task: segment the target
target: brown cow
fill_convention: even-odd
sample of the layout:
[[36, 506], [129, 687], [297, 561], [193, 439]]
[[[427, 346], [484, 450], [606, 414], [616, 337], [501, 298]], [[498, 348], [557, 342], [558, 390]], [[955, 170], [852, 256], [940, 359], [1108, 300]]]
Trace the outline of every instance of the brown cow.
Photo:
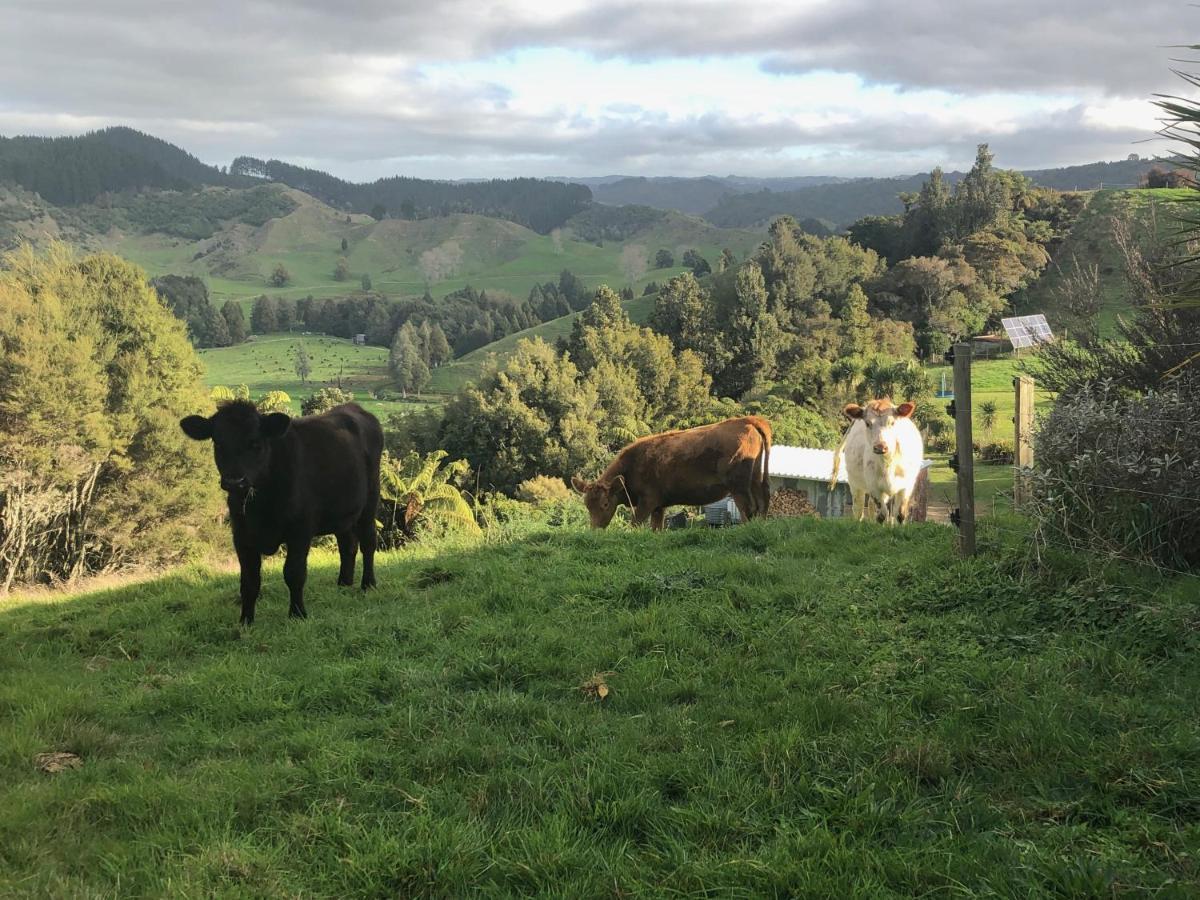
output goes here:
[[655, 531], [663, 527], [665, 508], [676, 505], [705, 505], [731, 494], [744, 520], [766, 513], [769, 506], [769, 487], [767, 479], [771, 433], [769, 422], [758, 416], [748, 416], [690, 429], [671, 431], [642, 438], [625, 447], [597, 480], [589, 484], [576, 474], [571, 483], [583, 494], [593, 528], [607, 527], [619, 505], [625, 504], [633, 508], [633, 523], [640, 526], [648, 517]]

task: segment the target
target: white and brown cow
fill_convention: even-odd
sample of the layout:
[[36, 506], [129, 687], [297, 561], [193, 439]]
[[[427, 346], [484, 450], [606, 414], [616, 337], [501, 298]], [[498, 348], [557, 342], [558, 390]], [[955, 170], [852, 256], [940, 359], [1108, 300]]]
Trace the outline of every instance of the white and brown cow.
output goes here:
[[849, 403], [843, 413], [853, 421], [841, 445], [835, 454], [831, 487], [835, 485], [840, 465], [844, 465], [853, 499], [854, 514], [860, 522], [865, 516], [867, 497], [875, 502], [878, 523], [903, 523], [908, 516], [909, 507], [923, 464], [923, 442], [920, 432], [910, 417], [916, 406], [911, 401], [895, 406], [889, 398], [869, 401], [865, 407]]

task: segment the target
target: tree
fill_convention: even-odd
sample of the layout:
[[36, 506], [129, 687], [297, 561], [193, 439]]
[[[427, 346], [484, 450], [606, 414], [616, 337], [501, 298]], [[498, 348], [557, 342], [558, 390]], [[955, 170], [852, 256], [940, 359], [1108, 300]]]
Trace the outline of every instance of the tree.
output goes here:
[[721, 253], [718, 264], [717, 272], [722, 272], [735, 267], [737, 263], [737, 258], [735, 253], [729, 248], [724, 248]]
[[348, 251], [348, 240], [344, 236], [341, 240], [341, 251], [344, 256]]
[[434, 368], [438, 367], [451, 359], [452, 355], [451, 349], [444, 332], [440, 325], [435, 322], [430, 326], [430, 335], [428, 343], [429, 357], [429, 365]]
[[659, 249], [656, 254], [654, 263], [655, 269], [671, 268], [675, 266], [674, 257], [670, 250], [666, 249]]
[[711, 272], [711, 268], [708, 262], [694, 249], [689, 249], [683, 255], [682, 260], [682, 264], [690, 269], [696, 277], [700, 277]]
[[722, 396], [740, 397], [758, 381], [772, 378], [775, 371], [776, 357], [782, 343], [782, 335], [775, 317], [768, 310], [768, 294], [762, 270], [756, 262], [748, 261], [739, 268], [736, 275], [732, 306], [725, 311], [723, 327], [728, 358], [726, 364], [715, 380]]
[[679, 350], [691, 350], [699, 355], [707, 372], [718, 372], [727, 358], [716, 323], [711, 298], [690, 272], [671, 278], [659, 292], [650, 321], [651, 327], [670, 338]]
[[361, 288], [363, 292], [370, 292], [372, 288], [372, 281], [369, 274], [364, 273], [361, 278]]
[[276, 326], [278, 331], [288, 332], [292, 330], [296, 323], [295, 311], [296, 307], [294, 302], [288, 298], [280, 297], [275, 300], [276, 320]]
[[[417, 343], [416, 334], [411, 321], [407, 321], [397, 332], [394, 338], [389, 356], [389, 368], [396, 385], [406, 398], [410, 391], [419, 391], [429, 379], [428, 369], [421, 358]], [[422, 381], [422, 369], [425, 374]]]
[[282, 287], [286, 285], [290, 282], [290, 275], [288, 271], [281, 263], [277, 263], [269, 280], [271, 285], [275, 287]]
[[245, 317], [240, 303], [233, 300], [227, 300], [220, 310], [224, 319], [231, 344], [235, 345], [244, 342], [247, 335]]
[[378, 221], [383, 219], [386, 215], [387, 211], [385, 206], [380, 203], [376, 203], [372, 208], [370, 212], [371, 217]]
[[191, 552], [197, 530], [220, 508], [210, 456], [191, 444], [177, 426], [181, 417], [212, 407], [202, 382], [203, 368], [187, 338], [185, 326], [161, 303], [142, 269], [112, 255], [75, 256], [63, 245], [53, 244], [43, 255], [26, 248], [6, 257], [0, 267], [0, 510], [0, 595], [17, 583], [39, 579], [70, 580], [93, 571], [172, 562]]
[[304, 344], [299, 342], [294, 349], [294, 369], [298, 378], [300, 378], [302, 384], [307, 382], [308, 378], [311, 373], [311, 363]]
[[347, 260], [344, 256], [338, 258], [333, 275], [335, 281], [346, 281], [350, 276], [350, 268]]
[[266, 295], [262, 295], [254, 301], [251, 314], [251, 328], [254, 333], [259, 334], [272, 333], [278, 331], [277, 308], [274, 299]]
[[319, 389], [302, 402], [301, 411], [303, 415], [314, 415], [322, 413], [342, 404], [351, 402], [355, 399], [353, 393], [332, 386]]
[[219, 316], [209, 297], [207, 287], [201, 279], [194, 276], [165, 275], [155, 279], [151, 283], [158, 295], [175, 316], [185, 323], [190, 340], [197, 347], [228, 346], [231, 341], [227, 324]]

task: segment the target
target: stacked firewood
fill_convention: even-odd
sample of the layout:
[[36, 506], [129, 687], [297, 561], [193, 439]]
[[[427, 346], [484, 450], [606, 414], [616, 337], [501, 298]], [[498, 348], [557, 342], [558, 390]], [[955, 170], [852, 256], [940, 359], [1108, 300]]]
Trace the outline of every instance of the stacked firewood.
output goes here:
[[808, 495], [806, 491], [782, 488], [773, 491], [770, 499], [769, 516], [818, 516], [819, 514], [814, 506], [808, 501]]

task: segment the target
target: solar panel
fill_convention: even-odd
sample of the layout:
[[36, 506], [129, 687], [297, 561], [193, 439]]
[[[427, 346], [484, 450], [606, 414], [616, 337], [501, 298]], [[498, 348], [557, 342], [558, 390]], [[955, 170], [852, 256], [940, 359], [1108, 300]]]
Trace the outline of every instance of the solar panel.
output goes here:
[[1002, 324], [1014, 348], [1019, 349], [1031, 347], [1037, 344], [1053, 341], [1053, 334], [1043, 314], [1034, 315], [1002, 319]]

